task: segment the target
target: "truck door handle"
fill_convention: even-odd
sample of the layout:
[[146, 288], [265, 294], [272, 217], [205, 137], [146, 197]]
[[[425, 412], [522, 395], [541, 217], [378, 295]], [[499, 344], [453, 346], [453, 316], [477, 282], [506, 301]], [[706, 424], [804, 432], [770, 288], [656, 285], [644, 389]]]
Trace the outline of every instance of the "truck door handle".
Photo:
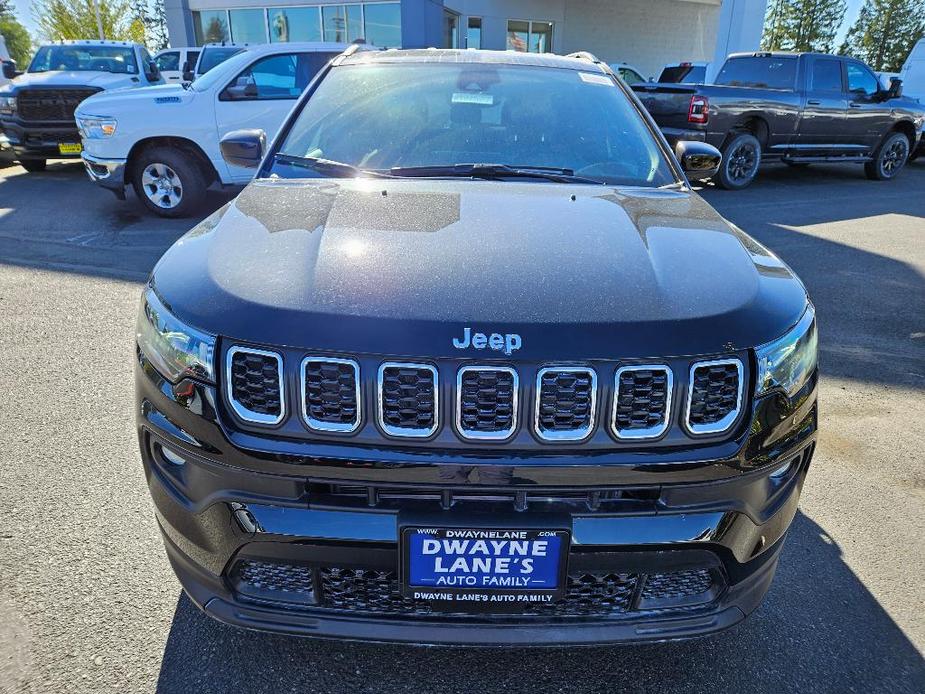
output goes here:
[[820, 105], [821, 103], [819, 100], [811, 99], [806, 102], [810, 105]]
[[858, 109], [862, 108], [862, 104], [851, 102], [853, 103], [849, 103], [849, 107], [854, 109]]

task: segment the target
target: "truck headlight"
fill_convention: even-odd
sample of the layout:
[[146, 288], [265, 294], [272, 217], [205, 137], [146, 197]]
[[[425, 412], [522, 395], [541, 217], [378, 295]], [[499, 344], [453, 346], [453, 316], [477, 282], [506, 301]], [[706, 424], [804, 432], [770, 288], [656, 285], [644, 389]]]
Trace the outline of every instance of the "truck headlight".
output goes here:
[[804, 384], [816, 368], [818, 345], [814, 307], [810, 303], [800, 321], [785, 335], [756, 349], [758, 366], [757, 385], [757, 394], [762, 395], [779, 388], [792, 397]]
[[117, 128], [117, 121], [112, 118], [96, 116], [88, 116], [78, 115], [76, 119], [79, 130], [83, 138], [92, 139], [100, 139], [113, 136]]
[[137, 346], [158, 372], [172, 383], [177, 383], [181, 378], [189, 377], [213, 383], [215, 379], [213, 361], [215, 342], [215, 336], [200, 331], [181, 322], [167, 309], [149, 285], [143, 295], [136, 328]]
[[0, 96], [0, 114], [9, 115], [13, 115], [16, 111], [16, 96]]

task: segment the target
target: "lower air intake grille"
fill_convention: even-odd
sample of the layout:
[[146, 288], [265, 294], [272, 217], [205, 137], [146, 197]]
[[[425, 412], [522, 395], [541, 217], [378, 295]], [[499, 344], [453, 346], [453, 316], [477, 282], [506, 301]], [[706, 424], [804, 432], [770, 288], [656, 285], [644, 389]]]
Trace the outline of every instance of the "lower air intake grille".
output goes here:
[[349, 432], [354, 430], [360, 425], [359, 404], [359, 366], [351, 360], [308, 357], [302, 362], [303, 414], [306, 422], [311, 428], [322, 431]]
[[510, 436], [516, 428], [518, 379], [515, 371], [509, 368], [491, 367], [465, 367], [459, 370], [457, 389], [457, 425], [461, 434], [466, 438], [479, 439], [504, 439]]
[[285, 602], [314, 602], [314, 569], [308, 566], [276, 562], [244, 560], [237, 563], [232, 573], [232, 580], [238, 592], [246, 596]]
[[593, 370], [580, 367], [556, 367], [540, 369], [537, 377], [536, 428], [537, 435], [546, 440], [554, 440], [571, 441], [583, 439], [590, 433], [594, 425], [596, 397], [596, 375]]
[[742, 363], [737, 360], [720, 360], [695, 363], [691, 369], [687, 424], [692, 433], [716, 433], [724, 431], [732, 425], [738, 415], [741, 402], [742, 386]]
[[705, 593], [712, 587], [713, 580], [709, 571], [705, 569], [697, 569], [663, 574], [655, 574], [648, 576], [642, 594], [643, 600], [660, 600], [684, 598]]
[[415, 437], [425, 437], [430, 435], [437, 429], [437, 373], [434, 367], [424, 364], [384, 363], [379, 370], [379, 410], [380, 424], [386, 433], [394, 436]]
[[619, 368], [616, 375], [613, 425], [614, 431], [618, 437], [630, 439], [653, 438], [660, 436], [668, 428], [672, 385], [672, 374], [670, 368], [663, 366], [632, 366]]
[[237, 415], [246, 421], [267, 424], [275, 424], [282, 420], [284, 411], [282, 376], [282, 357], [276, 353], [240, 347], [232, 347], [228, 353], [228, 392], [232, 407]]

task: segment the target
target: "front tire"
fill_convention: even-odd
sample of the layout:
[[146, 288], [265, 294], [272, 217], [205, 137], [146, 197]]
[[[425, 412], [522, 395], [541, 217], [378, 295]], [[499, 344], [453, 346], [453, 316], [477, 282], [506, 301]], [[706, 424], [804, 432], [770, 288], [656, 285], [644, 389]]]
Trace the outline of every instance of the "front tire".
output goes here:
[[196, 161], [190, 155], [175, 149], [163, 147], [153, 147], [142, 152], [133, 164], [131, 178], [133, 187], [138, 198], [148, 210], [159, 216], [173, 218], [189, 216], [200, 208], [204, 200], [208, 183]]
[[47, 161], [43, 159], [28, 159], [20, 161], [20, 166], [28, 172], [33, 173], [42, 172], [46, 170]]
[[718, 185], [727, 190], [740, 190], [749, 186], [757, 175], [761, 157], [761, 145], [758, 139], [750, 133], [738, 133], [723, 149], [723, 161], [716, 180]]
[[864, 165], [865, 175], [872, 180], [890, 180], [899, 174], [909, 158], [910, 146], [908, 138], [902, 133], [894, 132], [885, 139], [874, 152], [873, 159]]

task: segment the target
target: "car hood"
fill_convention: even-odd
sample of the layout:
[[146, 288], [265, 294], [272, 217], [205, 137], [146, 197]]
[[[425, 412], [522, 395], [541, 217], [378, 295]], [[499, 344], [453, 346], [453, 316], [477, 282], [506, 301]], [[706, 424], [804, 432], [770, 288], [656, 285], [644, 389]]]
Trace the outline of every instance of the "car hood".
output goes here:
[[194, 99], [194, 92], [178, 84], [164, 84], [128, 89], [109, 90], [95, 94], [81, 102], [76, 112], [78, 115], [86, 113], [112, 115], [116, 115], [116, 109], [123, 105], [133, 107], [147, 103], [153, 106], [168, 104], [184, 104]]
[[52, 88], [56, 87], [85, 86], [108, 90], [139, 85], [141, 77], [137, 75], [87, 71], [48, 71], [50, 72], [24, 73], [12, 81], [15, 88], [42, 87]]
[[234, 201], [192, 230], [165, 253], [151, 279], [162, 300], [183, 320], [203, 330], [244, 341], [354, 353], [464, 357], [450, 342], [468, 326], [475, 332], [521, 335], [523, 358], [550, 359], [674, 356], [727, 352], [757, 345], [780, 336], [800, 318], [807, 301], [804, 287], [783, 262], [720, 216], [694, 192], [520, 182], [455, 180], [312, 179], [255, 181]]

